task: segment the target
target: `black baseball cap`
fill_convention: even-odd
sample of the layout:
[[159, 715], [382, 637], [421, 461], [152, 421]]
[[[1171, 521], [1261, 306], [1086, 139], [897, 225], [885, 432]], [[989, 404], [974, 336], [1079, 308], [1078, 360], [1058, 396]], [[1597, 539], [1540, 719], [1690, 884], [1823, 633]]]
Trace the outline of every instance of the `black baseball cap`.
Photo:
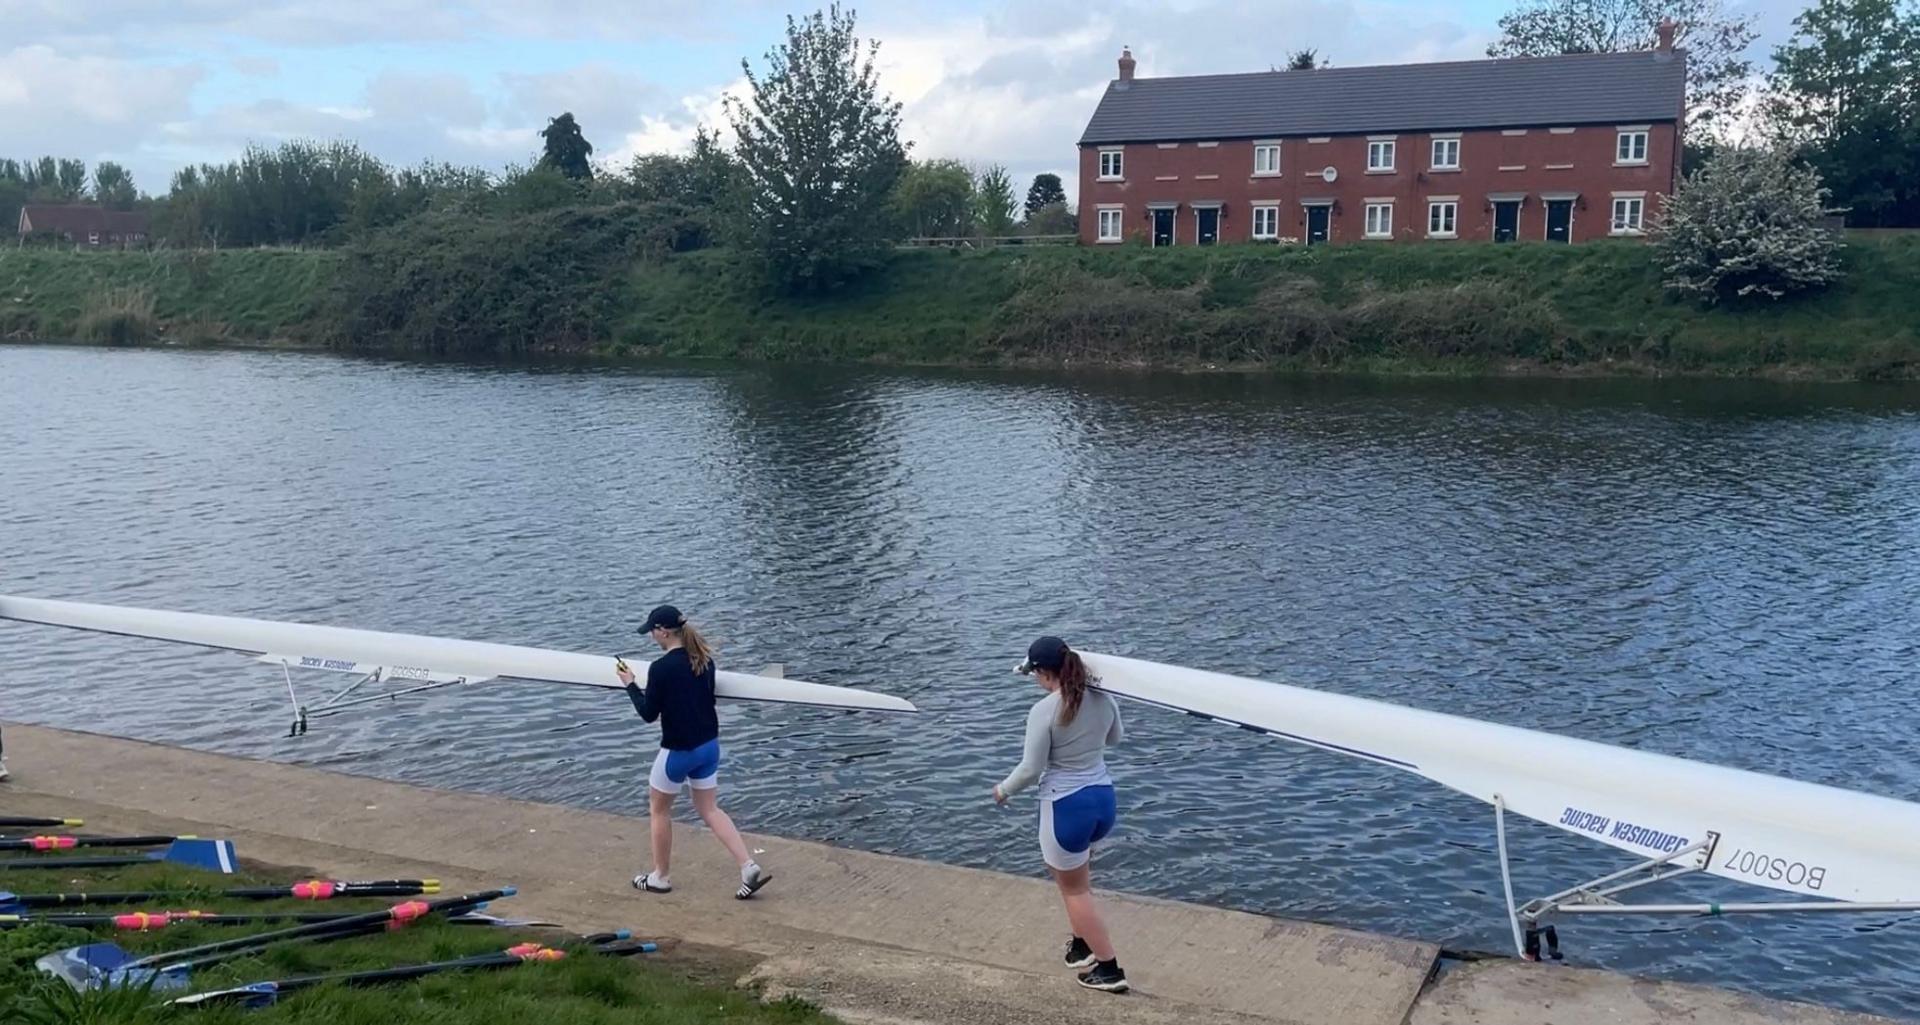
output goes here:
[[678, 609], [671, 605], [661, 605], [652, 610], [638, 631], [642, 633], [648, 633], [658, 628], [677, 629], [685, 625], [685, 619]]
[[1069, 649], [1065, 641], [1056, 636], [1046, 635], [1035, 640], [1029, 647], [1027, 657], [1018, 668], [1021, 673], [1030, 673], [1036, 669], [1042, 669], [1052, 672], [1057, 672], [1064, 666]]

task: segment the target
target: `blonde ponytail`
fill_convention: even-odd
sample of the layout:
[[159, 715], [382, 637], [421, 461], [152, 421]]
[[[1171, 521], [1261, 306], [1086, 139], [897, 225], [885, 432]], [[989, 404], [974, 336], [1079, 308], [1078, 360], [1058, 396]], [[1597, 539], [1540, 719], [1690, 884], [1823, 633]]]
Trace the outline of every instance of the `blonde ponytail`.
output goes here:
[[713, 650], [690, 622], [683, 620], [682, 625], [674, 631], [687, 654], [692, 671], [697, 676], [703, 674], [709, 666], [713, 664]]

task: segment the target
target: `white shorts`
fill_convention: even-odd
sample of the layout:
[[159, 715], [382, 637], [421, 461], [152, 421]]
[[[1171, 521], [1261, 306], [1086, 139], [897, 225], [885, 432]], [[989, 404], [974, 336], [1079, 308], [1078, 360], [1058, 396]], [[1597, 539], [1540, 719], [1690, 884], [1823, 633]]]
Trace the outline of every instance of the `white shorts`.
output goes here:
[[678, 795], [685, 786], [700, 790], [717, 790], [720, 752], [718, 741], [714, 740], [692, 751], [673, 751], [663, 748], [659, 750], [649, 775], [649, 784], [652, 789], [664, 793]]

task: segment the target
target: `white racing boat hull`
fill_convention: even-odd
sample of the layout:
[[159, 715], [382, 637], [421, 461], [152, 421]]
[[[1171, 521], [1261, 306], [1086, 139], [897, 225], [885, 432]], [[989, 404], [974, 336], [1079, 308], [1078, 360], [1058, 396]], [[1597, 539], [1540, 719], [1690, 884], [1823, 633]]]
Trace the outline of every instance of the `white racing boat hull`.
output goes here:
[[1728, 879], [1811, 896], [1854, 902], [1888, 903], [1920, 901], [1920, 804], [1392, 704], [1206, 671], [1082, 652], [1104, 691], [1409, 771], [1506, 810], [1652, 860], [1714, 838], [1704, 871]]
[[[0, 618], [285, 658], [289, 667], [369, 673], [378, 668], [394, 680], [431, 680], [500, 678], [621, 690], [612, 656], [473, 641], [346, 628], [0, 595]], [[716, 695], [726, 699], [785, 703], [854, 710], [915, 711], [913, 704], [895, 696], [803, 681], [720, 670], [716, 675]], [[644, 680], [646, 660], [630, 659], [629, 666]]]

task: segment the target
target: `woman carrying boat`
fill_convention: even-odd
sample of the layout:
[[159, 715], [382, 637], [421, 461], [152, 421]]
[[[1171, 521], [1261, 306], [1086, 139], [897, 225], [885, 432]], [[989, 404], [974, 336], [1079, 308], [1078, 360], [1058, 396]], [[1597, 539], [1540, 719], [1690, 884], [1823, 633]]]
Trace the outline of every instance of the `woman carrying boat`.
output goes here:
[[1032, 706], [1027, 718], [1022, 761], [992, 793], [1000, 805], [1037, 781], [1040, 785], [1039, 840], [1043, 857], [1059, 890], [1073, 934], [1063, 960], [1072, 969], [1088, 969], [1077, 976], [1081, 986], [1116, 993], [1129, 989], [1090, 886], [1090, 847], [1110, 833], [1117, 820], [1116, 792], [1104, 761], [1105, 748], [1122, 740], [1123, 730], [1117, 705], [1110, 696], [1090, 688], [1094, 682], [1081, 658], [1058, 637], [1044, 636], [1034, 641], [1017, 671], [1032, 675], [1048, 694]]
[[645, 688], [641, 690], [624, 661], [615, 667], [638, 714], [645, 722], [661, 721], [662, 740], [649, 777], [651, 847], [654, 869], [631, 880], [634, 888], [653, 893], [671, 893], [670, 870], [673, 804], [682, 788], [690, 789], [692, 802], [700, 817], [740, 867], [740, 884], [734, 896], [748, 900], [773, 878], [753, 860], [733, 821], [718, 805], [717, 773], [721, 757], [715, 701], [715, 666], [712, 651], [685, 617], [670, 604], [653, 609], [640, 631], [649, 635], [666, 653], [649, 664]]

